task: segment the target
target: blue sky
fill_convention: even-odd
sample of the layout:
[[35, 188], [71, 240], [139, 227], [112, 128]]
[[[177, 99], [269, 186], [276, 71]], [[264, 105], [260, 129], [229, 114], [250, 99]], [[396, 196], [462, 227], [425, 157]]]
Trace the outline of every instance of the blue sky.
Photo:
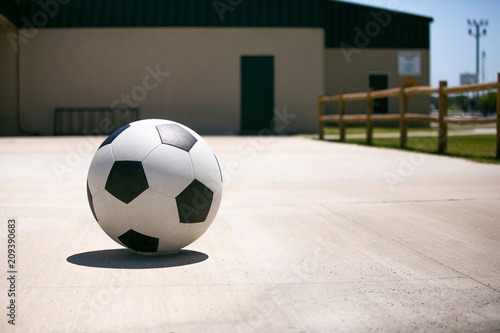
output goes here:
[[[372, 0], [342, 0], [346, 2], [357, 3], [431, 17], [435, 20], [431, 23], [431, 86], [438, 86], [440, 80], [448, 80], [448, 86], [460, 85], [459, 76], [463, 72], [476, 73], [476, 39], [468, 35], [468, 28], [467, 19], [488, 19], [487, 36], [480, 38], [480, 52], [486, 51], [485, 70], [485, 78], [487, 82], [496, 81], [498, 72], [500, 72], [500, 0]], [[480, 80], [482, 80], [482, 56], [480, 62]]]

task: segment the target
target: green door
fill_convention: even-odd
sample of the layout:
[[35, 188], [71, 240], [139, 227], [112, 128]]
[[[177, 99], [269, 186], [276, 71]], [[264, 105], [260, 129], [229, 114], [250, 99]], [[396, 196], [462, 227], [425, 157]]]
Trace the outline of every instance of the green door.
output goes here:
[[[388, 83], [388, 74], [369, 74], [369, 81], [368, 85], [374, 90], [381, 90], [388, 89], [389, 84]], [[389, 99], [387, 98], [379, 98], [374, 100], [374, 113], [380, 114], [383, 113], [388, 113]]]
[[274, 107], [274, 56], [241, 56], [241, 119], [240, 128], [242, 133], [257, 132], [263, 129], [273, 129]]

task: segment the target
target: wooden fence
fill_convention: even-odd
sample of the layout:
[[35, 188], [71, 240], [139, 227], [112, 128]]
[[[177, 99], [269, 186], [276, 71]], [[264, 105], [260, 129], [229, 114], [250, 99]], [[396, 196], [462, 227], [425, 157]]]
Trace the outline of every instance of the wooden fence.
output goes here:
[[[489, 124], [496, 123], [496, 157], [500, 159], [500, 93], [500, 73], [498, 73], [496, 82], [447, 87], [447, 81], [440, 81], [439, 89], [427, 86], [415, 87], [404, 87], [373, 91], [369, 88], [368, 92], [341, 94], [334, 96], [318, 96], [318, 134], [320, 139], [324, 139], [324, 122], [338, 122], [341, 141], [344, 141], [346, 136], [345, 130], [347, 122], [366, 122], [366, 140], [369, 145], [372, 141], [373, 135], [373, 122], [380, 121], [399, 121], [400, 126], [400, 146], [405, 147], [407, 143], [407, 130], [409, 122], [432, 123], [438, 123], [438, 152], [445, 153], [447, 144], [447, 130], [448, 124], [464, 125], [477, 124]], [[448, 95], [482, 91], [485, 90], [497, 90], [496, 118], [479, 117], [475, 118], [460, 118], [447, 116], [448, 102]], [[439, 112], [437, 116], [425, 114], [407, 113], [409, 95], [426, 95], [439, 94], [438, 107]], [[375, 98], [397, 97], [401, 99], [399, 114], [373, 114]], [[360, 114], [346, 115], [346, 102], [366, 99], [366, 114]], [[339, 113], [334, 115], [325, 114], [323, 106], [327, 103], [339, 103]]]

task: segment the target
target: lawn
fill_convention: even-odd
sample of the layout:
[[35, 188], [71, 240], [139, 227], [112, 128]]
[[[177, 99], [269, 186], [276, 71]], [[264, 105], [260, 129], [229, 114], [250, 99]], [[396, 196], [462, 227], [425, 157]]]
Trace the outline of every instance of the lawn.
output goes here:
[[[373, 134], [384, 133], [399, 133], [399, 127], [373, 127]], [[346, 126], [346, 135], [359, 134], [366, 134], [366, 127], [354, 127]], [[339, 130], [338, 126], [324, 126], [324, 135], [339, 135]], [[408, 131], [409, 133], [414, 132], [436, 132], [437, 130], [436, 128], [427, 127], [423, 128], [409, 128]]]
[[[436, 133], [437, 135], [437, 127], [419, 127], [417, 128], [408, 128], [408, 133], [422, 133], [422, 132], [431, 134]], [[366, 127], [350, 126], [346, 126], [346, 135], [355, 135], [366, 134]], [[459, 126], [448, 126], [448, 132], [462, 131], [473, 130], [477, 128], [484, 127], [486, 126], [464, 125]], [[399, 127], [380, 127], [374, 126], [373, 131], [374, 134], [387, 133], [399, 133]], [[338, 126], [324, 126], [324, 135], [339, 135], [339, 130]]]
[[[500, 164], [500, 160], [495, 158], [496, 146], [496, 135], [458, 135], [456, 136], [448, 136], [447, 149], [444, 155], [464, 158], [480, 162], [495, 163]], [[408, 137], [407, 146], [402, 149], [437, 154], [437, 145], [438, 140], [437, 135], [433, 135], [429, 132], [430, 136], [416, 137]], [[399, 149], [399, 137], [389, 138], [377, 138], [376, 134], [372, 140], [372, 146], [381, 147], [394, 148]], [[360, 144], [366, 145], [366, 139], [347, 138], [345, 143]], [[332, 141], [339, 142], [339, 140], [330, 140]]]

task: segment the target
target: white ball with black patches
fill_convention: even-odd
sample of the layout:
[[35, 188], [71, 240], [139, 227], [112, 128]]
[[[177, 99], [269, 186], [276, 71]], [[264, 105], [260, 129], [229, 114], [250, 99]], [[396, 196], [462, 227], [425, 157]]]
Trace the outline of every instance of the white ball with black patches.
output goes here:
[[222, 192], [222, 175], [217, 159], [206, 141], [188, 127], [172, 121], [155, 119], [149, 119], [131, 123], [115, 131], [104, 141], [95, 154], [90, 166], [87, 181], [87, 191], [90, 208], [95, 218], [101, 227], [113, 240], [137, 253], [149, 254], [173, 253], [195, 241], [208, 229], [215, 217], [221, 202]]

